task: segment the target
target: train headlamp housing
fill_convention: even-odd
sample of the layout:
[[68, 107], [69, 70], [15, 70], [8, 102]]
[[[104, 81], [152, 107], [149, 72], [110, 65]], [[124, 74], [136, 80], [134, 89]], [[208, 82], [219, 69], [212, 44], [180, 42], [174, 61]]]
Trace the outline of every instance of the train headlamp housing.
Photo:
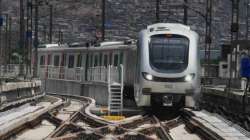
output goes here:
[[185, 76], [185, 80], [186, 82], [190, 82], [194, 79], [195, 75], [194, 73], [190, 74], [189, 74]]
[[145, 72], [142, 73], [142, 74], [145, 79], [151, 81], [154, 79], [153, 75], [149, 74]]

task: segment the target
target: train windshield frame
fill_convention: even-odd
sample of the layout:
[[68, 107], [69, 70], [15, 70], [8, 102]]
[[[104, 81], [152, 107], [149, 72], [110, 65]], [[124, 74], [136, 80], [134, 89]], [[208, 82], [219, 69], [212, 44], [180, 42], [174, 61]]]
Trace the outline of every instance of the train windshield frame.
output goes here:
[[151, 67], [158, 72], [171, 73], [180, 73], [184, 71], [187, 67], [188, 66], [189, 46], [190, 42], [188, 38], [186, 36], [174, 34], [161, 34], [157, 35], [152, 35], [149, 43], [149, 58]]

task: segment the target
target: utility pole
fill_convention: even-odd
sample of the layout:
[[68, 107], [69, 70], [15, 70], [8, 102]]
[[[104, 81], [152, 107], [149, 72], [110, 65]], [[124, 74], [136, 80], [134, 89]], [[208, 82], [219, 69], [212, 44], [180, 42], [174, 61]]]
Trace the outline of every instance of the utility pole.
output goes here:
[[24, 28], [25, 30], [24, 23], [24, 5], [23, 0], [18, 1], [20, 2], [20, 37], [19, 41], [20, 43], [19, 47], [20, 45], [22, 59], [20, 67], [20, 71], [19, 75], [22, 76], [24, 75], [24, 57], [25, 59], [24, 55], [25, 55], [24, 53], [25, 49], [24, 38], [25, 40], [24, 35]]
[[160, 22], [160, 0], [156, 0], [156, 22]]
[[8, 33], [9, 31], [8, 35], [9, 33], [8, 40], [8, 49], [9, 47], [8, 51], [9, 49], [7, 56], [8, 54], [8, 63], [11, 63], [11, 59], [12, 47], [12, 19], [13, 18], [9, 17], [9, 29]]
[[106, 17], [105, 19], [105, 14], [106, 2], [105, 4], [106, 0], [102, 0], [102, 41], [106, 40], [105, 39], [105, 23]]
[[1, 61], [0, 59], [0, 64], [4, 63], [2, 61], [2, 56], [3, 52], [1, 51], [3, 51], [2, 40], [2, 29], [3, 23], [2, 10], [2, 0], [0, 0], [0, 57]]
[[250, 4], [248, 0], [247, 0], [245, 4], [246, 4], [246, 34], [245, 39], [248, 40], [249, 32], [250, 28], [249, 30], [249, 17], [250, 19], [249, 15], [250, 17], [249, 12], [249, 8]]
[[205, 35], [206, 33], [205, 38], [205, 64], [208, 64], [205, 67], [205, 77], [209, 77], [210, 75], [210, 56], [211, 46], [212, 40], [211, 36], [212, 32], [212, 0], [207, 0], [206, 3], [207, 3], [206, 6], [206, 24]]
[[37, 67], [38, 61], [37, 63], [38, 57], [38, 44], [39, 46], [38, 37], [38, 19], [39, 21], [38, 16], [39, 12], [38, 9], [39, 11], [38, 7], [39, 5], [38, 0], [35, 0], [35, 27], [34, 42], [34, 49], [35, 47], [34, 53], [34, 57], [33, 72], [33, 77], [37, 77], [37, 69], [38, 65]]
[[61, 29], [58, 29], [58, 44], [63, 44], [63, 33]]
[[184, 14], [183, 22], [186, 26], [187, 25], [188, 15], [188, 10], [187, 3], [188, 5], [187, 0], [184, 0], [184, 6], [183, 4]]
[[59, 28], [58, 31], [58, 44], [61, 44], [61, 32]]
[[50, 12], [50, 20], [49, 33], [49, 43], [52, 43], [53, 37], [52, 39], [53, 33], [53, 29], [52, 31], [53, 27], [53, 5], [50, 4], [49, 6]]
[[234, 42], [232, 41], [237, 41], [238, 39], [239, 22], [239, 0], [232, 0], [232, 9], [231, 26], [231, 39], [230, 56], [230, 63], [229, 82], [228, 86], [229, 84], [229, 88], [230, 90], [231, 86], [232, 83], [231, 83], [233, 75], [232, 71], [233, 69], [233, 54], [235, 48], [235, 74], [234, 76], [236, 79], [237, 75], [237, 45], [234, 49], [232, 43]]
[[46, 44], [47, 42], [47, 29], [45, 24], [43, 27], [43, 43]]
[[[230, 107], [230, 100], [229, 100], [231, 88], [232, 88], [232, 84], [233, 72], [232, 74], [233, 66], [233, 52], [234, 50], [233, 45], [233, 41], [237, 41], [238, 39], [239, 22], [239, 0], [231, 0], [232, 2], [232, 6], [231, 29], [231, 37], [230, 54], [230, 65], [228, 85], [227, 98], [227, 105], [229, 109]], [[237, 47], [236, 45], [235, 54], [235, 79], [237, 75]], [[244, 96], [243, 97], [244, 99]]]
[[8, 41], [9, 33], [8, 35], [9, 31], [8, 33], [9, 23], [9, 15], [7, 14], [5, 14], [5, 34], [4, 49], [4, 63], [6, 67], [8, 63], [8, 57], [9, 59], [8, 55], [9, 51], [8, 45]]
[[32, 17], [33, 5], [32, 0], [27, 0], [27, 18], [26, 25], [27, 23], [26, 27], [27, 31], [26, 32], [26, 38], [27, 54], [27, 58], [26, 56], [27, 62], [27, 67], [26, 69], [28, 73], [29, 71], [29, 75], [32, 75], [32, 71], [31, 73], [32, 69], [31, 67], [32, 63], [31, 65], [32, 55], [32, 47], [33, 49], [32, 44]]
[[63, 31], [61, 31], [61, 38], [60, 36], [61, 40], [61, 44], [62, 43], [64, 42], [63, 37]]

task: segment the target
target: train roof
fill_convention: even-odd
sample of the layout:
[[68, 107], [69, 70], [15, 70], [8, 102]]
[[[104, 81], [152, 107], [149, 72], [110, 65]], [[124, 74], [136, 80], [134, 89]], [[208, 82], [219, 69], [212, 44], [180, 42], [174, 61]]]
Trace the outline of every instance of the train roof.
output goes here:
[[53, 52], [70, 51], [96, 51], [113, 50], [118, 50], [131, 49], [135, 49], [136, 47], [135, 42], [113, 41], [109, 41], [111, 42], [103, 42], [98, 45], [94, 46], [86, 47], [59, 47], [43, 48], [39, 48], [38, 51], [41, 52], [53, 51]]
[[157, 23], [155, 24], [154, 24], [147, 26], [147, 30], [151, 32], [152, 31], [157, 31], [172, 30], [176, 30], [174, 29], [179, 30], [188, 30], [188, 31], [192, 29], [188, 26], [178, 23]]

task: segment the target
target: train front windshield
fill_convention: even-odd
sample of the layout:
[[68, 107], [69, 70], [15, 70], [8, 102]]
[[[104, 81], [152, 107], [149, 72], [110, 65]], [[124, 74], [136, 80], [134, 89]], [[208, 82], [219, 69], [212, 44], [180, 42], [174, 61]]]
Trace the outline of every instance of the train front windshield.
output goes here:
[[159, 35], [156, 35], [152, 36], [150, 41], [149, 48], [150, 60], [150, 64], [152, 68], [159, 72], [170, 73], [179, 73], [183, 71], [187, 68], [188, 62], [189, 39], [187, 37], [180, 35], [170, 35], [163, 34]]

